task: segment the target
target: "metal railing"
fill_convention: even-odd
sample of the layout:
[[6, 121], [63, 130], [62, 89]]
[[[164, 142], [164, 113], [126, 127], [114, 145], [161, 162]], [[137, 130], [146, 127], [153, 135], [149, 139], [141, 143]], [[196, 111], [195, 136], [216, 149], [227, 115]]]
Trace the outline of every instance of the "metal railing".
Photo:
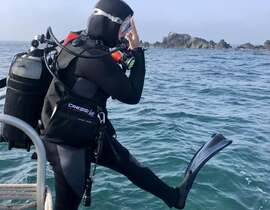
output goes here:
[[[0, 122], [8, 124], [13, 126], [23, 131], [32, 141], [36, 149], [37, 157], [38, 155], [37, 162], [38, 160], [37, 167], [37, 184], [0, 184], [0, 198], [7, 199], [36, 199], [36, 206], [38, 210], [44, 210], [45, 206], [48, 210], [52, 209], [52, 199], [51, 194], [49, 189], [46, 190], [45, 185], [46, 160], [46, 155], [44, 146], [39, 136], [33, 128], [25, 122], [15, 117], [3, 114], [0, 114]], [[7, 209], [17, 209], [11, 207]], [[45, 205], [45, 199], [47, 203]], [[1, 210], [1, 205], [0, 208]]]

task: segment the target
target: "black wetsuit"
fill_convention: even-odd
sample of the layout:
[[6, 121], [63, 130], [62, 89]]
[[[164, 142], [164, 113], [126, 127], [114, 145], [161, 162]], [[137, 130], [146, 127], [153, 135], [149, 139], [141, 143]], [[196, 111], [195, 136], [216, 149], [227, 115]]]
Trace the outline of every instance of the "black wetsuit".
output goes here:
[[[131, 70], [130, 76], [128, 78], [118, 64], [109, 56], [99, 59], [93, 59], [77, 58], [61, 73], [61, 77], [64, 82], [71, 87], [75, 84], [79, 77], [88, 80], [94, 85], [88, 89], [95, 91], [92, 95], [94, 100], [99, 104], [106, 107], [106, 101], [110, 96], [124, 103], [131, 104], [136, 104], [140, 100], [143, 88], [145, 73], [145, 64], [143, 49], [139, 48], [132, 51], [136, 61], [134, 66]], [[77, 210], [83, 195], [87, 178], [89, 177], [90, 163], [94, 161], [93, 148], [83, 148], [83, 149], [57, 144], [50, 142], [45, 139], [45, 145], [47, 153], [47, 157], [53, 168], [55, 174], [56, 186], [56, 210]], [[149, 192], [163, 200], [169, 207], [173, 206], [177, 199], [177, 194], [174, 188], [170, 187], [159, 179], [152, 171], [138, 162], [114, 137], [114, 129], [110, 126], [111, 128], [104, 142], [101, 156], [99, 158], [98, 164], [107, 167], [124, 175], [136, 185], [144, 190]], [[53, 87], [53, 82], [47, 94], [43, 109], [42, 118], [45, 128], [48, 123], [54, 105], [57, 97], [56, 96], [57, 88]]]

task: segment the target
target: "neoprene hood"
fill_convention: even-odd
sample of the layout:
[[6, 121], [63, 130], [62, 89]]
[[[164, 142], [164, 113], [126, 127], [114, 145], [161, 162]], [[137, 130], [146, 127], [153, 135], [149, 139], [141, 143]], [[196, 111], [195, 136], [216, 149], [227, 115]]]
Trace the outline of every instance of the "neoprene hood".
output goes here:
[[[114, 47], [115, 46], [119, 43], [119, 39], [118, 34], [119, 34], [120, 24], [113, 21], [109, 18], [105, 16], [101, 15], [94, 15], [92, 14], [89, 20], [87, 31], [89, 36], [94, 39], [101, 40], [105, 43], [104, 44], [110, 47]], [[101, 10], [110, 15], [114, 17], [120, 18], [123, 22], [128, 16], [133, 16], [134, 12], [133, 11], [124, 1], [120, 0], [101, 0], [96, 4], [95, 9]]]

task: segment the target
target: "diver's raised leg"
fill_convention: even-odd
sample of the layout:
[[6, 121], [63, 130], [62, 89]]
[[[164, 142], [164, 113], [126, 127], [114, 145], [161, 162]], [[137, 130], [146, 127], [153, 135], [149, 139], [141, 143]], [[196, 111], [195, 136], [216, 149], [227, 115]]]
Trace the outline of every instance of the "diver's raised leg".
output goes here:
[[178, 209], [183, 209], [185, 206], [186, 199], [194, 181], [198, 173], [205, 163], [212, 157], [231, 143], [232, 142], [227, 140], [221, 135], [215, 135], [212, 140], [203, 145], [201, 148], [195, 155], [191, 161], [186, 171], [184, 179], [182, 183], [179, 187], [173, 188], [167, 185], [154, 174], [149, 168], [145, 167], [141, 164], [130, 154], [128, 150], [121, 145], [117, 140], [113, 139], [105, 139], [106, 143], [104, 145], [102, 155], [101, 155], [99, 164], [112, 169], [124, 175], [137, 186], [146, 191], [149, 192], [163, 200], [169, 207], [174, 207]]
[[102, 154], [100, 158], [99, 164], [114, 170], [124, 175], [132, 182], [137, 186], [142, 189], [156, 196], [162, 200], [170, 207], [176, 204], [177, 198], [177, 190], [171, 187], [166, 184], [160, 179], [148, 168], [144, 166], [135, 159], [126, 148], [124, 148], [116, 139], [110, 138], [112, 139], [106, 139], [104, 145]]

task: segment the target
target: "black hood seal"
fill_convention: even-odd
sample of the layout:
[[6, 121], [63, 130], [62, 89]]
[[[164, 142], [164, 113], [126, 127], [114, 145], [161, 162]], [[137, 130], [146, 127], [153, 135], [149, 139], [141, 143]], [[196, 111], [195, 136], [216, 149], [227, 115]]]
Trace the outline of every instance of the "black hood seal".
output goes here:
[[[121, 25], [112, 21], [108, 18], [104, 16], [96, 15], [91, 15], [89, 21], [87, 29], [87, 33], [92, 39], [101, 40], [109, 47], [115, 47], [119, 42], [118, 33], [119, 33], [120, 26]], [[95, 8], [99, 9], [113, 16], [118, 17], [124, 21], [128, 16], [133, 16], [134, 12], [133, 11], [124, 1], [120, 0], [101, 0], [96, 4]]]

